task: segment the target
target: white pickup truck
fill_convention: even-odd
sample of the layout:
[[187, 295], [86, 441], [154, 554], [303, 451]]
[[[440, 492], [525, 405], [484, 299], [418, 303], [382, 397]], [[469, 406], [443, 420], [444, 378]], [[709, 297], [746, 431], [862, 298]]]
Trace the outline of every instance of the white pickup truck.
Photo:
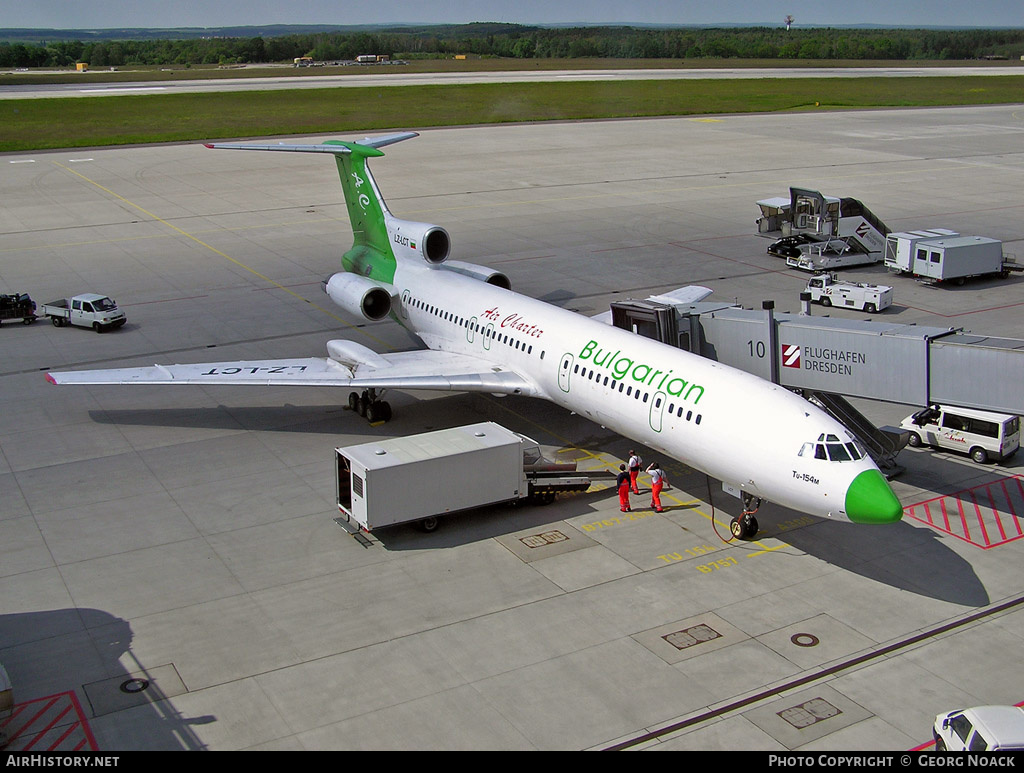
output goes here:
[[873, 313], [883, 310], [892, 304], [893, 287], [861, 283], [855, 283], [838, 280], [834, 274], [820, 274], [811, 278], [806, 285], [806, 291], [811, 295], [811, 301], [827, 306], [834, 306], [842, 308], [851, 308]]
[[61, 327], [69, 324], [84, 327], [92, 327], [98, 334], [125, 325], [127, 315], [116, 306], [114, 301], [105, 296], [87, 292], [67, 299], [59, 299], [43, 305], [39, 311], [39, 316], [48, 316], [54, 326]]

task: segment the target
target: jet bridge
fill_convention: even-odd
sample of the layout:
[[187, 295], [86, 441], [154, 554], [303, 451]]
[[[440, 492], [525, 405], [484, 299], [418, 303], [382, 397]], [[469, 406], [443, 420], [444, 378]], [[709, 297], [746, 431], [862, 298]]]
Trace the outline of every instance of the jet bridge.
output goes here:
[[612, 304], [612, 324], [753, 374], [801, 393], [827, 410], [858, 436], [884, 470], [901, 447], [897, 441], [875, 429], [844, 397], [855, 397], [919, 406], [939, 403], [966, 406], [1018, 415], [1024, 414], [1024, 394], [1019, 386], [1024, 380], [1024, 340], [988, 337], [964, 333], [958, 329], [896, 324], [881, 319], [849, 320], [810, 316], [809, 296], [804, 293], [802, 313], [776, 313], [773, 302], [767, 300], [760, 311], [711, 301], [677, 306], [651, 301], [629, 300]]

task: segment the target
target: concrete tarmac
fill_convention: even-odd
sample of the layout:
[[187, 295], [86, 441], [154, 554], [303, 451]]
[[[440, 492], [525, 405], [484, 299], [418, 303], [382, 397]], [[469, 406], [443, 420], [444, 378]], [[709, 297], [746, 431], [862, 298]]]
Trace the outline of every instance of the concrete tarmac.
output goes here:
[[[894, 487], [908, 513], [896, 526], [868, 527], [828, 522], [766, 504], [756, 542], [725, 542], [739, 503], [703, 477], [668, 459], [667, 513], [649, 511], [644, 490], [627, 521], [603, 487], [538, 508], [495, 507], [449, 516], [431, 535], [403, 526], [356, 538], [335, 522], [334, 447], [491, 419], [533, 437], [552, 455], [598, 471], [618, 467], [632, 442], [540, 400], [432, 393], [389, 393], [395, 419], [374, 427], [348, 410], [343, 390], [222, 387], [53, 387], [42, 378], [47, 370], [320, 355], [331, 338], [350, 338], [382, 352], [416, 344], [395, 323], [361, 324], [332, 306], [319, 288], [352, 240], [333, 163], [316, 155], [220, 153], [197, 144], [0, 156], [0, 292], [29, 292], [38, 303], [87, 290], [111, 294], [127, 312], [129, 324], [114, 333], [7, 322], [0, 333], [0, 657], [14, 683], [19, 711], [6, 725], [11, 750], [252, 749], [606, 749], [909, 750], [928, 745], [934, 715], [959, 706], [1024, 702], [1024, 671], [1017, 667], [1023, 634], [1021, 455], [997, 466], [949, 453], [906, 449]], [[499, 267], [519, 291], [592, 315], [613, 301], [691, 284], [710, 286], [716, 299], [795, 312], [807, 277], [766, 254], [755, 203], [796, 185], [860, 199], [895, 230], [939, 227], [1002, 239], [1005, 251], [1023, 257], [1024, 106], [676, 118], [429, 130], [372, 162], [378, 183], [397, 217], [442, 224], [452, 234], [455, 258]], [[1024, 339], [1022, 276], [929, 288], [875, 266], [843, 272], [846, 278], [894, 285], [895, 303], [884, 319]], [[879, 425], [895, 424], [915, 407], [861, 400], [857, 405]], [[954, 512], [964, 529], [935, 515]]]

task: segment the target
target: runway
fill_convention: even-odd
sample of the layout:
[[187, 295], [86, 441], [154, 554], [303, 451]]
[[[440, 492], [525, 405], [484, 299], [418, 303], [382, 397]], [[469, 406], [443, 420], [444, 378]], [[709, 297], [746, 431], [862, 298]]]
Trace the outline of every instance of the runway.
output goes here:
[[828, 67], [789, 68], [627, 69], [524, 71], [469, 71], [462, 73], [405, 73], [399, 65], [394, 65], [390, 71], [382, 73], [366, 73], [354, 67], [342, 74], [319, 74], [315, 76], [277, 76], [171, 80], [159, 82], [125, 80], [121, 72], [95, 72], [109, 76], [111, 82], [106, 84], [91, 82], [87, 85], [60, 83], [41, 85], [4, 85], [0, 79], [0, 99], [105, 96], [126, 94], [201, 93], [229, 91], [264, 91], [268, 90], [433, 85], [460, 85], [494, 83], [548, 83], [557, 82], [704, 79], [852, 78], [874, 77], [901, 78], [1016, 75], [1024, 71], [1021, 67], [1011, 66], [988, 67], [970, 66], [933, 67]]
[[[908, 511], [901, 524], [877, 528], [822, 521], [768, 504], [757, 513], [762, 531], [754, 543], [723, 542], [739, 504], [693, 471], [662, 459], [673, 487], [664, 515], [639, 508], [622, 520], [612, 491], [599, 488], [536, 508], [491, 508], [447, 517], [432, 535], [402, 526], [358, 540], [335, 523], [334, 447], [491, 419], [537, 439], [549, 455], [593, 470], [618, 467], [631, 441], [543, 402], [476, 395], [389, 393], [395, 419], [373, 427], [344, 407], [347, 393], [296, 388], [54, 387], [42, 378], [49, 369], [322, 355], [328, 339], [350, 338], [381, 352], [415, 344], [394, 323], [360, 324], [332, 306], [319, 287], [352, 241], [334, 165], [318, 155], [220, 152], [196, 144], [14, 155], [0, 157], [0, 292], [29, 292], [38, 303], [86, 290], [110, 294], [128, 313], [128, 325], [115, 332], [4, 323], [0, 338], [0, 661], [11, 675], [22, 718], [10, 748], [123, 750], [594, 749], [912, 750], [928, 745], [934, 715], [955, 707], [1024, 702], [1024, 674], [1014, 666], [1024, 633], [1020, 573], [1024, 510], [1000, 509], [1005, 540], [979, 545], [929, 523], [920, 504], [940, 498], [983, 505], [992, 488], [1020, 485], [1021, 454], [1002, 465], [979, 465], [954, 454], [904, 449], [894, 489]], [[396, 216], [443, 225], [452, 235], [454, 258], [501, 268], [519, 291], [590, 315], [613, 301], [692, 284], [711, 286], [716, 300], [794, 312], [807, 277], [764, 253], [768, 241], [756, 235], [757, 201], [800, 186], [860, 199], [896, 231], [938, 227], [996, 238], [1023, 260], [1024, 105], [632, 120], [429, 130], [372, 161], [376, 180]], [[875, 266], [844, 272], [845, 278], [893, 285], [895, 306], [876, 319], [1024, 339], [1024, 279], [987, 280], [947, 289], [926, 287]], [[915, 407], [860, 401], [857, 406], [879, 425], [896, 424]]]

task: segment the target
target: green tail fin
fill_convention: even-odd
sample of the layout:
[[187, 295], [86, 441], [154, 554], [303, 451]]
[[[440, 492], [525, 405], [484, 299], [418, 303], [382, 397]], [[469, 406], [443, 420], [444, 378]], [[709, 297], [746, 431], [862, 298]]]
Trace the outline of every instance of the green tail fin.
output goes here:
[[387, 222], [390, 214], [367, 165], [367, 159], [384, 155], [378, 148], [418, 136], [416, 132], [402, 132], [353, 142], [343, 141], [327, 141], [319, 145], [267, 145], [207, 143], [206, 147], [227, 149], [329, 153], [335, 157], [353, 231], [353, 247], [342, 256], [342, 266], [347, 271], [392, 284], [397, 262], [391, 246]]
[[353, 142], [337, 141], [327, 141], [325, 145], [346, 147], [351, 152], [334, 154], [353, 233], [353, 247], [343, 255], [342, 262], [346, 271], [388, 282], [393, 281], [396, 262], [390, 244], [386, 222], [388, 211], [367, 164], [367, 159], [384, 155], [380, 150]]

